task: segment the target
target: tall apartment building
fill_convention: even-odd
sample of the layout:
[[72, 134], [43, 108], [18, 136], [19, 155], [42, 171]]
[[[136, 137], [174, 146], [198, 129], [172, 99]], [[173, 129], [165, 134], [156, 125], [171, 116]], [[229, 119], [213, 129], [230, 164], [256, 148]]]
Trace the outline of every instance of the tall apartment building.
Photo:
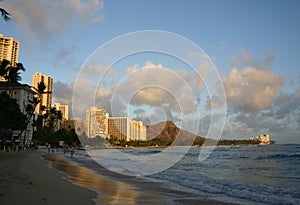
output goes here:
[[108, 120], [108, 133], [110, 136], [110, 138], [121, 140], [129, 141], [130, 127], [130, 121], [128, 117], [110, 117]]
[[129, 140], [137, 140], [146, 141], [146, 126], [143, 125], [143, 122], [140, 121], [130, 120], [130, 135]]
[[108, 133], [108, 121], [109, 115], [106, 111], [105, 109], [100, 109], [95, 106], [93, 106], [86, 112], [87, 128], [87, 135], [89, 138], [93, 138], [97, 136], [106, 137]]
[[146, 128], [141, 121], [130, 120], [128, 117], [110, 117], [108, 120], [108, 134], [109, 134], [111, 138], [115, 138], [115, 139], [128, 141], [133, 140], [140, 140], [145, 141], [146, 139]]
[[38, 86], [38, 83], [43, 82], [45, 82], [44, 83], [46, 87], [45, 92], [48, 92], [44, 94], [42, 94], [41, 99], [41, 103], [37, 105], [35, 112], [35, 113], [42, 114], [41, 105], [44, 106], [45, 106], [46, 109], [50, 109], [51, 108], [52, 100], [53, 82], [53, 78], [50, 77], [42, 74], [43, 73], [37, 72], [39, 73], [35, 73], [32, 78], [32, 86], [36, 88], [37, 90]]
[[[13, 37], [6, 37], [1, 34], [0, 35], [0, 62], [5, 59], [11, 62], [11, 63], [14, 67], [18, 62], [19, 47], [20, 43], [12, 38]], [[5, 81], [5, 78], [1, 77], [0, 80], [1, 81]]]
[[55, 107], [57, 111], [61, 111], [62, 117], [62, 119], [68, 120], [69, 118], [69, 106], [67, 105], [63, 105], [59, 103], [55, 103], [54, 102], [53, 107]]

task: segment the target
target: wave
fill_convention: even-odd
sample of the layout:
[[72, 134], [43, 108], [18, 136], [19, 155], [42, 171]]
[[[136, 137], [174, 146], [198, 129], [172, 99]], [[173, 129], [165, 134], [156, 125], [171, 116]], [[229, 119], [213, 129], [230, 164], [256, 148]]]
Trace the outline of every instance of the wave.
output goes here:
[[[242, 147], [237, 149], [217, 148], [210, 158], [204, 163], [198, 163], [199, 148], [192, 148], [181, 161], [165, 171], [150, 176], [144, 177], [150, 180], [162, 180], [167, 182], [163, 185], [168, 185], [172, 184], [170, 188], [188, 192], [193, 191], [193, 193], [205, 193], [203, 196], [209, 195], [210, 198], [223, 200], [224, 196], [229, 203], [238, 204], [291, 204], [300, 205], [299, 179], [297, 177], [300, 171], [296, 166], [300, 159], [300, 154], [295, 146], [292, 147], [278, 146], [276, 147]], [[133, 171], [126, 169], [127, 166], [119, 166], [123, 163], [127, 164], [130, 162], [119, 159], [114, 159], [109, 170], [130, 175]], [[159, 153], [163, 149], [126, 149], [122, 150], [128, 154], [143, 155]], [[80, 156], [76, 155], [73, 160], [80, 158], [86, 166], [95, 167], [92, 162], [94, 158], [104, 161], [106, 155], [102, 151], [101, 156], [93, 155], [93, 158], [88, 158], [84, 155]], [[227, 178], [217, 177], [219, 175], [227, 176], [227, 174], [234, 174], [235, 173], [241, 176], [248, 176], [251, 178], [263, 179], [267, 176], [266, 182], [262, 181], [261, 183], [256, 180], [242, 180], [238, 177], [231, 177]], [[277, 165], [283, 164], [285, 168], [280, 174], [268, 171], [275, 169]], [[269, 160], [277, 163], [265, 163], [264, 160]], [[233, 166], [225, 167], [234, 162], [238, 162]], [[261, 160], [261, 163], [257, 161], [257, 165], [253, 160]], [[230, 170], [239, 170], [239, 172], [230, 172]], [[145, 173], [148, 170], [137, 170]], [[253, 169], [252, 164], [258, 169]], [[208, 172], [212, 172], [212, 174], [205, 174]], [[262, 164], [267, 166], [260, 166]]]
[[[263, 203], [277, 205], [300, 204], [300, 199], [289, 196], [291, 195], [281, 193], [281, 188], [268, 185], [260, 185], [260, 186], [248, 183], [243, 183], [231, 181], [216, 181], [212, 179], [202, 176], [191, 176], [190, 174], [186, 174], [182, 172], [174, 173], [167, 172], [163, 173], [160, 173], [151, 177], [172, 182], [174, 183], [187, 188], [186, 190], [192, 189], [212, 194], [220, 195], [224, 195], [233, 198], [228, 202], [243, 204]], [[244, 200], [244, 201], [237, 202], [237, 199]]]
[[299, 159], [300, 161], [300, 154], [273, 154], [275, 155], [264, 156], [260, 156], [256, 157], [256, 160], [261, 160], [276, 159], [291, 159], [289, 160]]

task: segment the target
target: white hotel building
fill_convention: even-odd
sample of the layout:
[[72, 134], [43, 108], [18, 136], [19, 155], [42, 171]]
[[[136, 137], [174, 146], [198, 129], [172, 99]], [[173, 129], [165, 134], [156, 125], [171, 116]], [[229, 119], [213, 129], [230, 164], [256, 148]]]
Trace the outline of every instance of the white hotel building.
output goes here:
[[109, 113], [107, 113], [105, 109], [100, 109], [95, 106], [94, 106], [87, 110], [86, 113], [87, 129], [87, 133], [88, 138], [93, 138], [97, 136], [106, 137], [108, 133], [108, 123]]
[[139, 121], [131, 120], [127, 117], [109, 117], [109, 115], [105, 109], [100, 109], [94, 106], [86, 112], [87, 128], [87, 135], [89, 138], [93, 138], [97, 136], [112, 138], [119, 140], [123, 140], [127, 141], [134, 140], [141, 140], [146, 141], [146, 126], [143, 125], [143, 122]]

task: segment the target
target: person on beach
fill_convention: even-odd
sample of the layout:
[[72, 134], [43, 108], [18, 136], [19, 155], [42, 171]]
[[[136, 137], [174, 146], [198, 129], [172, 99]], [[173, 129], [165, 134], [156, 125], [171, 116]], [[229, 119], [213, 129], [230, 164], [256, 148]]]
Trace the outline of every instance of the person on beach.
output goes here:
[[49, 145], [48, 143], [48, 153], [50, 153], [51, 147], [50, 143]]
[[72, 147], [71, 152], [71, 157], [73, 158], [74, 153], [74, 149]]

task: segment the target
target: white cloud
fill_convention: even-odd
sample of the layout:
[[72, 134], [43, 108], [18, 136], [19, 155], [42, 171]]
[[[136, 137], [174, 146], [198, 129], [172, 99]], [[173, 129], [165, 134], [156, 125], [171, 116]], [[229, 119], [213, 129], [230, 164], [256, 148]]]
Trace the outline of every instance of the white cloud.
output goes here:
[[[75, 24], [80, 23], [87, 24], [98, 21], [102, 21], [103, 17], [99, 11], [103, 8], [103, 2], [100, 0], [87, 0], [83, 1], [79, 0], [50, 0], [8, 0], [5, 5], [18, 25], [20, 25], [30, 37], [46, 37], [55, 35], [57, 32], [61, 32], [65, 31]], [[32, 36], [34, 32], [34, 36]]]
[[240, 72], [237, 68], [232, 69], [228, 77], [223, 80], [224, 85], [228, 104], [238, 111], [242, 111], [246, 112], [257, 111], [263, 110], [270, 107], [284, 81], [284, 78], [278, 76], [272, 72], [268, 70], [262, 70], [252, 67], [247, 67]]
[[129, 73], [134, 72], [138, 70], [138, 64], [133, 65], [135, 66], [130, 67], [126, 70], [126, 74], [131, 74]]
[[[194, 91], [190, 84], [192, 81], [190, 80], [192, 75], [188, 75], [185, 70], [172, 70], [164, 67], [160, 64], [156, 65], [150, 61], [147, 61], [142, 68], [138, 69], [138, 65], [134, 65], [133, 67], [127, 69], [125, 78], [121, 81], [119, 83], [114, 91], [115, 101], [129, 103], [136, 105], [142, 105], [161, 106], [167, 103], [172, 110], [176, 112], [190, 112], [195, 111], [195, 99], [199, 96], [194, 96]], [[194, 78], [194, 82], [198, 79]]]
[[70, 106], [71, 106], [71, 102], [73, 90], [67, 83], [62, 83], [64, 82], [56, 81], [58, 82], [54, 82], [53, 87], [53, 92], [54, 102], [57, 102], [62, 104], [66, 104]]
[[116, 74], [114, 73], [116, 72], [112, 69], [108, 69], [110, 68], [100, 65], [93, 65], [91, 62], [90, 64], [85, 66], [82, 68], [83, 72], [83, 73], [80, 74], [89, 78], [96, 78], [100, 80], [102, 77], [110, 75], [109, 76]]

